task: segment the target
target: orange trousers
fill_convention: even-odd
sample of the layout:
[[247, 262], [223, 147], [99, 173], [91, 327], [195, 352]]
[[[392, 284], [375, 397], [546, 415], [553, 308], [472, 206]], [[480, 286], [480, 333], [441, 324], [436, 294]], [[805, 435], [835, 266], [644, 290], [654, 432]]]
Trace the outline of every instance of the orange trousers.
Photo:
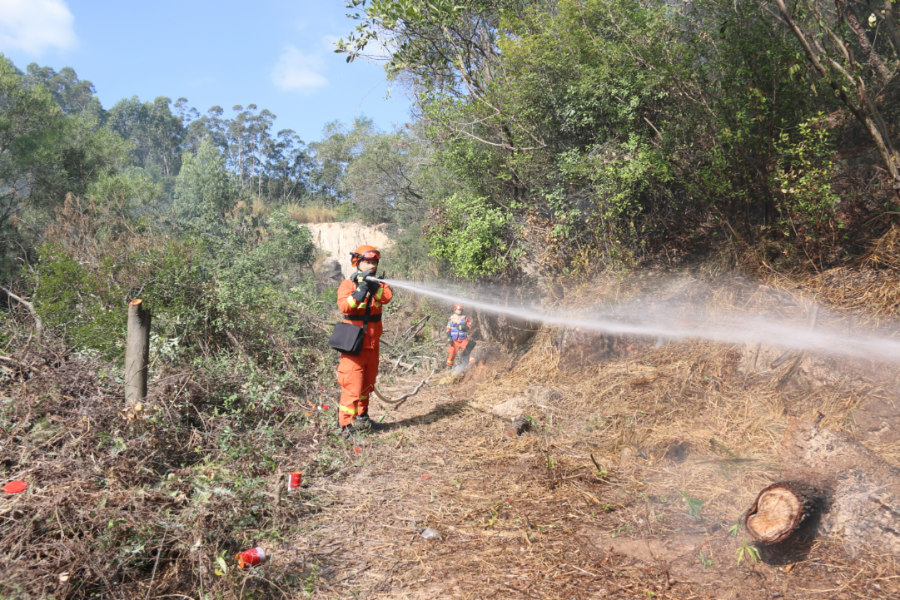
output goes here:
[[461, 357], [464, 354], [469, 342], [468, 338], [460, 340], [451, 340], [448, 353], [447, 366], [453, 366], [455, 358], [459, 353]]
[[358, 415], [368, 412], [369, 398], [377, 378], [379, 363], [379, 351], [375, 349], [363, 349], [359, 355], [350, 355], [342, 353], [338, 368], [338, 382], [342, 389], [339, 405], [338, 420], [340, 427], [344, 427], [354, 422]]

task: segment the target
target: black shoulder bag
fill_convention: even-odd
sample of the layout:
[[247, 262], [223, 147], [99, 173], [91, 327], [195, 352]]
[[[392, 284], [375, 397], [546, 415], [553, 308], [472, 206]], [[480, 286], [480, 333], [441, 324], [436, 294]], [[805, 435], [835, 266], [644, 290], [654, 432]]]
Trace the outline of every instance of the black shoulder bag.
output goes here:
[[329, 340], [328, 345], [332, 348], [346, 354], [357, 355], [361, 353], [363, 341], [367, 327], [372, 301], [371, 296], [368, 301], [364, 317], [362, 321], [362, 327], [349, 323], [341, 322], [336, 324], [333, 332]]

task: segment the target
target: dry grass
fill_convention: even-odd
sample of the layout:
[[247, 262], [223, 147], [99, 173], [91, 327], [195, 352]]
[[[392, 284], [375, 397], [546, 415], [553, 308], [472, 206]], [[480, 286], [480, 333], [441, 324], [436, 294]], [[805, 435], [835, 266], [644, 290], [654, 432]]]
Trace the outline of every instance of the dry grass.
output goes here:
[[336, 212], [331, 208], [321, 205], [301, 205], [292, 203], [285, 206], [286, 214], [293, 220], [299, 223], [326, 223], [333, 222], [337, 220]]
[[[509, 356], [482, 342], [483, 355], [496, 357], [461, 376], [439, 376], [396, 412], [373, 402], [372, 413], [385, 416], [385, 429], [351, 444], [335, 441], [322, 426], [287, 426], [293, 446], [274, 453], [278, 472], [264, 471], [258, 480], [276, 490], [281, 471], [303, 469], [305, 485], [299, 492], [258, 499], [258, 512], [223, 495], [212, 503], [198, 503], [195, 481], [203, 467], [203, 450], [192, 467], [160, 482], [140, 468], [142, 456], [159, 456], [151, 437], [99, 467], [104, 479], [90, 482], [90, 449], [76, 444], [64, 450], [82, 455], [77, 465], [46, 453], [56, 443], [117, 426], [114, 410], [81, 429], [77, 407], [66, 413], [72, 425], [13, 461], [40, 461], [47, 483], [32, 510], [7, 514], [3, 527], [5, 556], [16, 556], [16, 539], [40, 541], [40, 551], [7, 562], [6, 589], [36, 580], [59, 597], [87, 597], [91, 591], [112, 597], [199, 597], [211, 589], [222, 598], [565, 599], [597, 598], [740, 599], [900, 598], [900, 571], [895, 557], [873, 548], [852, 549], [829, 537], [817, 540], [805, 555], [788, 564], [757, 563], [746, 553], [737, 561], [746, 537], [743, 531], [730, 532], [759, 490], [778, 478], [783, 466], [779, 446], [790, 419], [822, 416], [822, 426], [852, 433], [866, 441], [860, 410], [896, 396], [896, 375], [869, 365], [804, 356], [777, 361], [753, 348], [696, 341], [655, 345], [653, 341], [595, 336], [562, 343], [556, 331], [542, 330], [524, 355]], [[840, 318], [868, 301], [875, 315], [893, 314], [890, 274], [874, 275], [879, 285], [855, 289], [833, 272], [797, 285], [772, 280], [766, 290], [750, 286], [702, 292], [718, 307], [748, 306], [796, 315], [806, 314], [810, 288]], [[131, 497], [137, 510], [122, 517], [133, 532], [142, 521], [151, 529], [146, 547], [135, 555], [120, 595], [108, 593], [101, 568], [104, 556], [96, 534], [70, 535], [66, 519], [82, 518], [105, 497], [120, 512]], [[245, 543], [259, 544], [272, 554], [271, 561], [252, 571], [214, 575], [216, 552]], [[506, 420], [493, 414], [496, 406], [517, 398], [535, 427], [512, 440], [503, 434]], [[201, 541], [198, 547], [193, 530], [167, 527], [165, 513], [179, 513], [178, 491], [185, 506], [194, 503]], [[390, 373], [386, 364], [380, 391], [391, 398], [410, 390], [424, 375]], [[645, 287], [629, 281], [608, 292], [611, 299], [640, 295]], [[896, 440], [881, 440], [869, 446], [897, 465]], [[84, 583], [77, 589], [50, 586], [63, 570]], [[191, 448], [209, 437], [215, 423], [204, 420], [197, 439], [180, 447]], [[106, 511], [88, 523], [100, 533], [111, 515]], [[244, 512], [245, 529], [237, 531], [229, 515]], [[78, 548], [91, 548], [89, 562], [79, 568]], [[440, 539], [424, 539], [426, 527], [439, 533]]]

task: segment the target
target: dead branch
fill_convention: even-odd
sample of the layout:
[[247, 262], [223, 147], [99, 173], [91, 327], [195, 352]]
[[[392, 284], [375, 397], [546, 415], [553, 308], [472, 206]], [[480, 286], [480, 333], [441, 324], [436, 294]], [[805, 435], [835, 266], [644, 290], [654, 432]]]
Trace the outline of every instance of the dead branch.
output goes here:
[[0, 289], [10, 298], [16, 301], [24, 307], [31, 315], [35, 324], [35, 334], [39, 342], [42, 335], [42, 321], [36, 311], [32, 303], [25, 300], [1, 285]]
[[403, 335], [402, 338], [407, 340], [416, 338], [415, 337], [424, 326], [430, 318], [431, 315], [425, 315], [423, 318], [411, 325]]
[[40, 367], [37, 365], [26, 364], [6, 355], [0, 355], [0, 361], [18, 369], [24, 377], [28, 378], [28, 374], [31, 372], [40, 372]]

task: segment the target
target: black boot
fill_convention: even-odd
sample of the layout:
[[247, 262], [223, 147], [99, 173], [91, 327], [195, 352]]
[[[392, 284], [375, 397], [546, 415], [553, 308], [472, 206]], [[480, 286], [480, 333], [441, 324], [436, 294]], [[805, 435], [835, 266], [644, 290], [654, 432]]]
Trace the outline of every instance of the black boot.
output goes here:
[[366, 412], [357, 416], [357, 418], [353, 424], [357, 431], [371, 432], [376, 431], [380, 428], [380, 424], [370, 418]]

